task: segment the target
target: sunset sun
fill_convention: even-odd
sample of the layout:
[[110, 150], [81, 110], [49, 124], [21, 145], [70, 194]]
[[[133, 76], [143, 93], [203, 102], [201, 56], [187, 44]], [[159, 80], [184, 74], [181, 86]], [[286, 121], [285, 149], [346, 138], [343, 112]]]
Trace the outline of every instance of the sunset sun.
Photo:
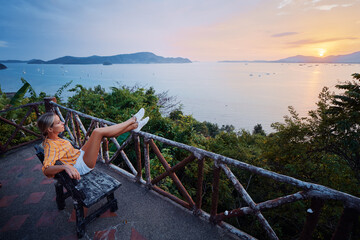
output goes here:
[[319, 56], [322, 57], [323, 57], [326, 52], [326, 50], [324, 49], [319, 49], [318, 52]]

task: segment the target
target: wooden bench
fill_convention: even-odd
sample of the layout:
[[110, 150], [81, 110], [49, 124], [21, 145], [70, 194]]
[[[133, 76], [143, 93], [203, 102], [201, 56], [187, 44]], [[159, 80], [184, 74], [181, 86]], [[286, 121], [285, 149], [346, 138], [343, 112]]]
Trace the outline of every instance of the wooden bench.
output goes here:
[[[82, 175], [80, 180], [71, 179], [69, 175], [64, 171], [61, 172], [55, 175], [56, 182], [55, 185], [57, 206], [59, 210], [63, 210], [65, 207], [65, 199], [71, 196], [74, 201], [74, 208], [76, 212], [76, 227], [77, 235], [79, 238], [83, 237], [85, 230], [85, 226], [89, 223], [94, 220], [109, 209], [111, 212], [115, 212], [118, 208], [117, 201], [114, 196], [114, 191], [120, 187], [121, 183], [114, 178], [95, 169], [84, 175]], [[107, 202], [101, 206], [91, 214], [85, 217], [84, 216], [84, 207], [89, 208], [105, 197], [107, 198]], [[35, 145], [36, 154], [41, 162], [43, 163], [44, 159], [44, 149], [39, 145]], [[59, 161], [56, 161], [56, 165], [63, 164]], [[63, 191], [65, 187], [66, 192]]]

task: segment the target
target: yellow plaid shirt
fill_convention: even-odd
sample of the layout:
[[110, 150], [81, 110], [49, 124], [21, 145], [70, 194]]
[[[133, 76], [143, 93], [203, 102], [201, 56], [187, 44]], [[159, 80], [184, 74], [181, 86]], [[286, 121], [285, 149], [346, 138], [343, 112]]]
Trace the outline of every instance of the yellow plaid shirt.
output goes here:
[[43, 144], [44, 148], [44, 160], [42, 169], [43, 173], [47, 167], [55, 165], [56, 161], [59, 160], [63, 163], [66, 164], [71, 165], [73, 166], [76, 162], [76, 161], [80, 154], [80, 150], [74, 148], [69, 141], [60, 138], [55, 140], [50, 139], [46, 139]]

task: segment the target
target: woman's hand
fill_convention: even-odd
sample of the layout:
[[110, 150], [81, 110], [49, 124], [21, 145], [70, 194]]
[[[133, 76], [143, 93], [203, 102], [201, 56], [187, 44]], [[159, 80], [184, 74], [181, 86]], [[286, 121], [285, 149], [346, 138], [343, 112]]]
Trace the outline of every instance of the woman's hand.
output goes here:
[[76, 168], [70, 165], [66, 165], [65, 163], [64, 167], [65, 165], [65, 170], [68, 175], [73, 179], [80, 180], [81, 176], [80, 178], [80, 174]]

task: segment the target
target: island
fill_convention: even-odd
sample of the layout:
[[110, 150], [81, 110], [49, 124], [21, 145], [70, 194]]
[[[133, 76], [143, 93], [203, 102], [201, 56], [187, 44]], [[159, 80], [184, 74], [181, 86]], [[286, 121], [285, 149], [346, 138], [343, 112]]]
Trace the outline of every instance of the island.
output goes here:
[[105, 65], [118, 64], [139, 64], [162, 63], [192, 63], [188, 58], [174, 57], [176, 58], [170, 57], [166, 57], [158, 56], [153, 53], [149, 52], [137, 52], [139, 53], [126, 54], [122, 54], [111, 56], [95, 56], [97, 55], [86, 57], [80, 57], [66, 56], [47, 61], [44, 61], [36, 59], [29, 61], [28, 60], [28, 64], [101, 64]]
[[360, 63], [360, 51], [345, 55], [341, 55], [322, 57], [305, 56], [301, 55], [294, 56], [277, 60], [273, 61], [258, 60], [252, 61], [241, 60], [241, 61], [235, 60], [237, 61], [218, 61], [221, 63], [237, 63], [250, 62], [271, 63], [343, 63], [352, 64], [352, 63], [356, 64]]
[[17, 60], [0, 60], [1, 63], [26, 63], [29, 61]]
[[47, 63], [45, 61], [38, 59], [34, 59], [30, 60], [26, 63], [31, 64], [42, 64]]
[[4, 65], [0, 63], [0, 70], [1, 70], [8, 68]]

